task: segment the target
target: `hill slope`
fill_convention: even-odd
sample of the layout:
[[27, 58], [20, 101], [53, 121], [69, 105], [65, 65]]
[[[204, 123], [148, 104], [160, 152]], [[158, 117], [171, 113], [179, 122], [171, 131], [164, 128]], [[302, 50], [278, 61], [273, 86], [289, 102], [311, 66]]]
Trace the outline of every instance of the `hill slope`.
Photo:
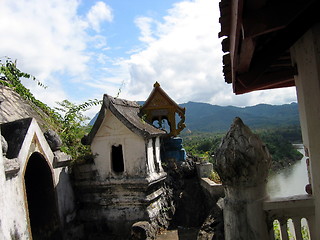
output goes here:
[[[179, 105], [186, 108], [186, 128], [192, 132], [196, 131], [203, 132], [223, 132], [228, 130], [234, 118], [240, 116], [246, 125], [253, 129], [265, 128], [282, 127], [296, 125], [300, 125], [299, 119], [298, 104], [294, 103], [282, 105], [276, 105], [260, 104], [243, 108], [231, 106], [220, 106], [197, 102], [190, 102]], [[89, 122], [92, 126], [98, 114]], [[139, 102], [139, 104], [143, 104], [143, 102]]]
[[228, 130], [234, 118], [240, 116], [246, 125], [253, 129], [264, 128], [281, 127], [300, 124], [299, 119], [298, 104], [294, 103], [282, 105], [276, 105], [260, 104], [255, 106], [245, 107], [244, 108], [229, 106], [224, 107], [220, 106], [203, 103], [190, 102], [180, 105], [186, 108], [186, 121], [187, 129], [192, 131], [211, 132], [219, 132]]

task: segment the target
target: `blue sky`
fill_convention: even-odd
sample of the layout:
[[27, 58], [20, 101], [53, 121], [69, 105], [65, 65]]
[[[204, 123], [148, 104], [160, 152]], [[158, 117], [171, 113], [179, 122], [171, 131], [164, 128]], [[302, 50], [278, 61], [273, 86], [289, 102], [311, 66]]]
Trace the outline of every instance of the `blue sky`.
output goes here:
[[[222, 62], [221, 39], [217, 38], [220, 30], [218, 0], [192, 0], [188, 1], [166, 0], [107, 0], [103, 1], [87, 0], [1, 0], [0, 30], [1, 34], [0, 57], [8, 56], [17, 60], [20, 69], [35, 76], [49, 88], [43, 90], [31, 81], [23, 81], [38, 98], [53, 107], [57, 101], [65, 99], [78, 103], [91, 99], [101, 99], [104, 93], [116, 96], [121, 88], [119, 97], [131, 100], [145, 100], [151, 92], [154, 82], [158, 81], [166, 92], [179, 103], [198, 101], [221, 105], [249, 106], [260, 103], [281, 104], [296, 101], [295, 89], [291, 88], [268, 91], [263, 91], [237, 96], [232, 93], [231, 85], [225, 84], [222, 73]], [[99, 109], [93, 108], [87, 113], [91, 117]]]

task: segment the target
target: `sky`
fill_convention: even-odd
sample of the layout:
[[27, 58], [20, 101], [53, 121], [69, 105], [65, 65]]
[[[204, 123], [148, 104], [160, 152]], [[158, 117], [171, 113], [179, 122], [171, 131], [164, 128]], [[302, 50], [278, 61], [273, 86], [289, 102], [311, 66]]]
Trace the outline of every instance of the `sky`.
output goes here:
[[[9, 57], [16, 61], [19, 69], [34, 76], [48, 88], [44, 90], [31, 80], [23, 80], [23, 82], [37, 98], [52, 107], [57, 106], [56, 103], [65, 99], [75, 103], [81, 103], [90, 99], [102, 99], [104, 93], [126, 99], [140, 101], [146, 100], [153, 88], [153, 84], [158, 81], [163, 89], [178, 103], [184, 103], [189, 101], [204, 102], [217, 105], [250, 106], [261, 103], [274, 104], [283, 104], [296, 102], [295, 87], [263, 91], [240, 95], [233, 94], [231, 85], [225, 83], [222, 72], [222, 59], [221, 40], [217, 37], [220, 30], [218, 0], [106, 0], [102, 1], [84, 0], [0, 0], [0, 30], [1, 34], [0, 51], [0, 58]], [[88, 111], [87, 115], [91, 117], [99, 110], [97, 106]]]

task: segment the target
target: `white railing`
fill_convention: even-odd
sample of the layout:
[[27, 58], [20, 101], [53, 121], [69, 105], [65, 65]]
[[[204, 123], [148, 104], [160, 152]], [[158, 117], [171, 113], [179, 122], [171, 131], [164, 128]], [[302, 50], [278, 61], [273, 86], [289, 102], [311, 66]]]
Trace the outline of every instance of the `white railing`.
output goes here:
[[304, 195], [295, 196], [284, 198], [271, 199], [264, 202], [263, 207], [266, 213], [269, 231], [270, 240], [312, 240], [316, 240], [316, 236], [314, 236], [314, 201], [312, 196]]

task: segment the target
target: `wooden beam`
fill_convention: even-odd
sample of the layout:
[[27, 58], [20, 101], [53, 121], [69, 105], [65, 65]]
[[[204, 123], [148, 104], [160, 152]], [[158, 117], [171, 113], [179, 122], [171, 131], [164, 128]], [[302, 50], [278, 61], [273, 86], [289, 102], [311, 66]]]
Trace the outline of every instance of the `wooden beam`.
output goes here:
[[265, 85], [259, 85], [246, 88], [241, 85], [242, 84], [237, 84], [236, 88], [237, 89], [233, 92], [238, 95], [247, 93], [260, 90], [268, 90], [280, 88], [290, 87], [295, 86], [295, 84], [294, 79], [288, 79], [288, 80], [281, 82], [275, 82], [271, 83], [267, 86]]
[[220, 16], [219, 21], [221, 26], [221, 30], [218, 35], [219, 38], [225, 36], [229, 36], [230, 30], [230, 26], [231, 4], [231, 0], [221, 0], [221, 1], [219, 4], [220, 12]]
[[230, 54], [228, 53], [223, 56], [223, 72], [225, 77], [225, 81], [228, 83], [232, 83], [232, 78], [231, 67], [231, 63]]
[[230, 57], [231, 61], [232, 77], [232, 82], [236, 82], [236, 73], [238, 61], [237, 56], [238, 58], [238, 49], [240, 32], [242, 17], [243, 4], [243, 0], [232, 0], [231, 7], [230, 36], [229, 34], [230, 42]]
[[231, 1], [229, 0], [221, 0], [221, 2], [219, 4], [220, 12], [220, 16], [223, 17], [229, 17], [230, 15], [231, 5]]
[[246, 10], [250, 12], [255, 11], [262, 8], [263, 7], [264, 7], [267, 1], [268, 0], [247, 0], [245, 1], [245, 5], [244, 7]]
[[250, 65], [253, 55], [255, 48], [255, 43], [252, 38], [246, 38], [242, 40], [241, 45], [239, 57], [238, 73], [244, 73], [248, 71], [250, 66]]
[[224, 38], [221, 43], [222, 47], [222, 51], [225, 52], [229, 52], [230, 48], [230, 39], [228, 38]]
[[287, 68], [284, 70], [279, 71], [275, 72], [270, 72], [266, 74], [259, 78], [259, 81], [246, 85], [245, 83], [240, 80], [242, 76], [239, 76], [239, 80], [237, 84], [236, 90], [235, 94], [240, 94], [249, 92], [257, 90], [270, 89], [277, 88], [294, 86], [294, 75], [298, 75], [296, 67], [290, 67], [292, 68]]
[[225, 17], [221, 17], [220, 16], [219, 21], [221, 25], [221, 30], [218, 35], [219, 39], [220, 38], [224, 36], [229, 36], [230, 32], [230, 19]]
[[267, 42], [259, 52], [256, 52], [252, 60], [249, 72], [241, 75], [241, 82], [245, 83], [246, 87], [256, 81], [260, 81], [259, 79], [269, 67], [275, 61], [295, 43], [314, 23], [320, 20], [320, 16], [318, 12], [319, 6], [320, 5], [318, 1], [314, 1], [312, 5], [310, 5], [308, 10], [303, 13], [293, 21], [284, 29], [278, 31], [276, 35]]
[[313, 0], [298, 0], [294, 1], [275, 1], [270, 3], [266, 6], [262, 8], [255, 11], [251, 11], [246, 14], [243, 19], [244, 38], [251, 37], [255, 37], [271, 32], [279, 30], [284, 28], [305, 10], [308, 6]]

